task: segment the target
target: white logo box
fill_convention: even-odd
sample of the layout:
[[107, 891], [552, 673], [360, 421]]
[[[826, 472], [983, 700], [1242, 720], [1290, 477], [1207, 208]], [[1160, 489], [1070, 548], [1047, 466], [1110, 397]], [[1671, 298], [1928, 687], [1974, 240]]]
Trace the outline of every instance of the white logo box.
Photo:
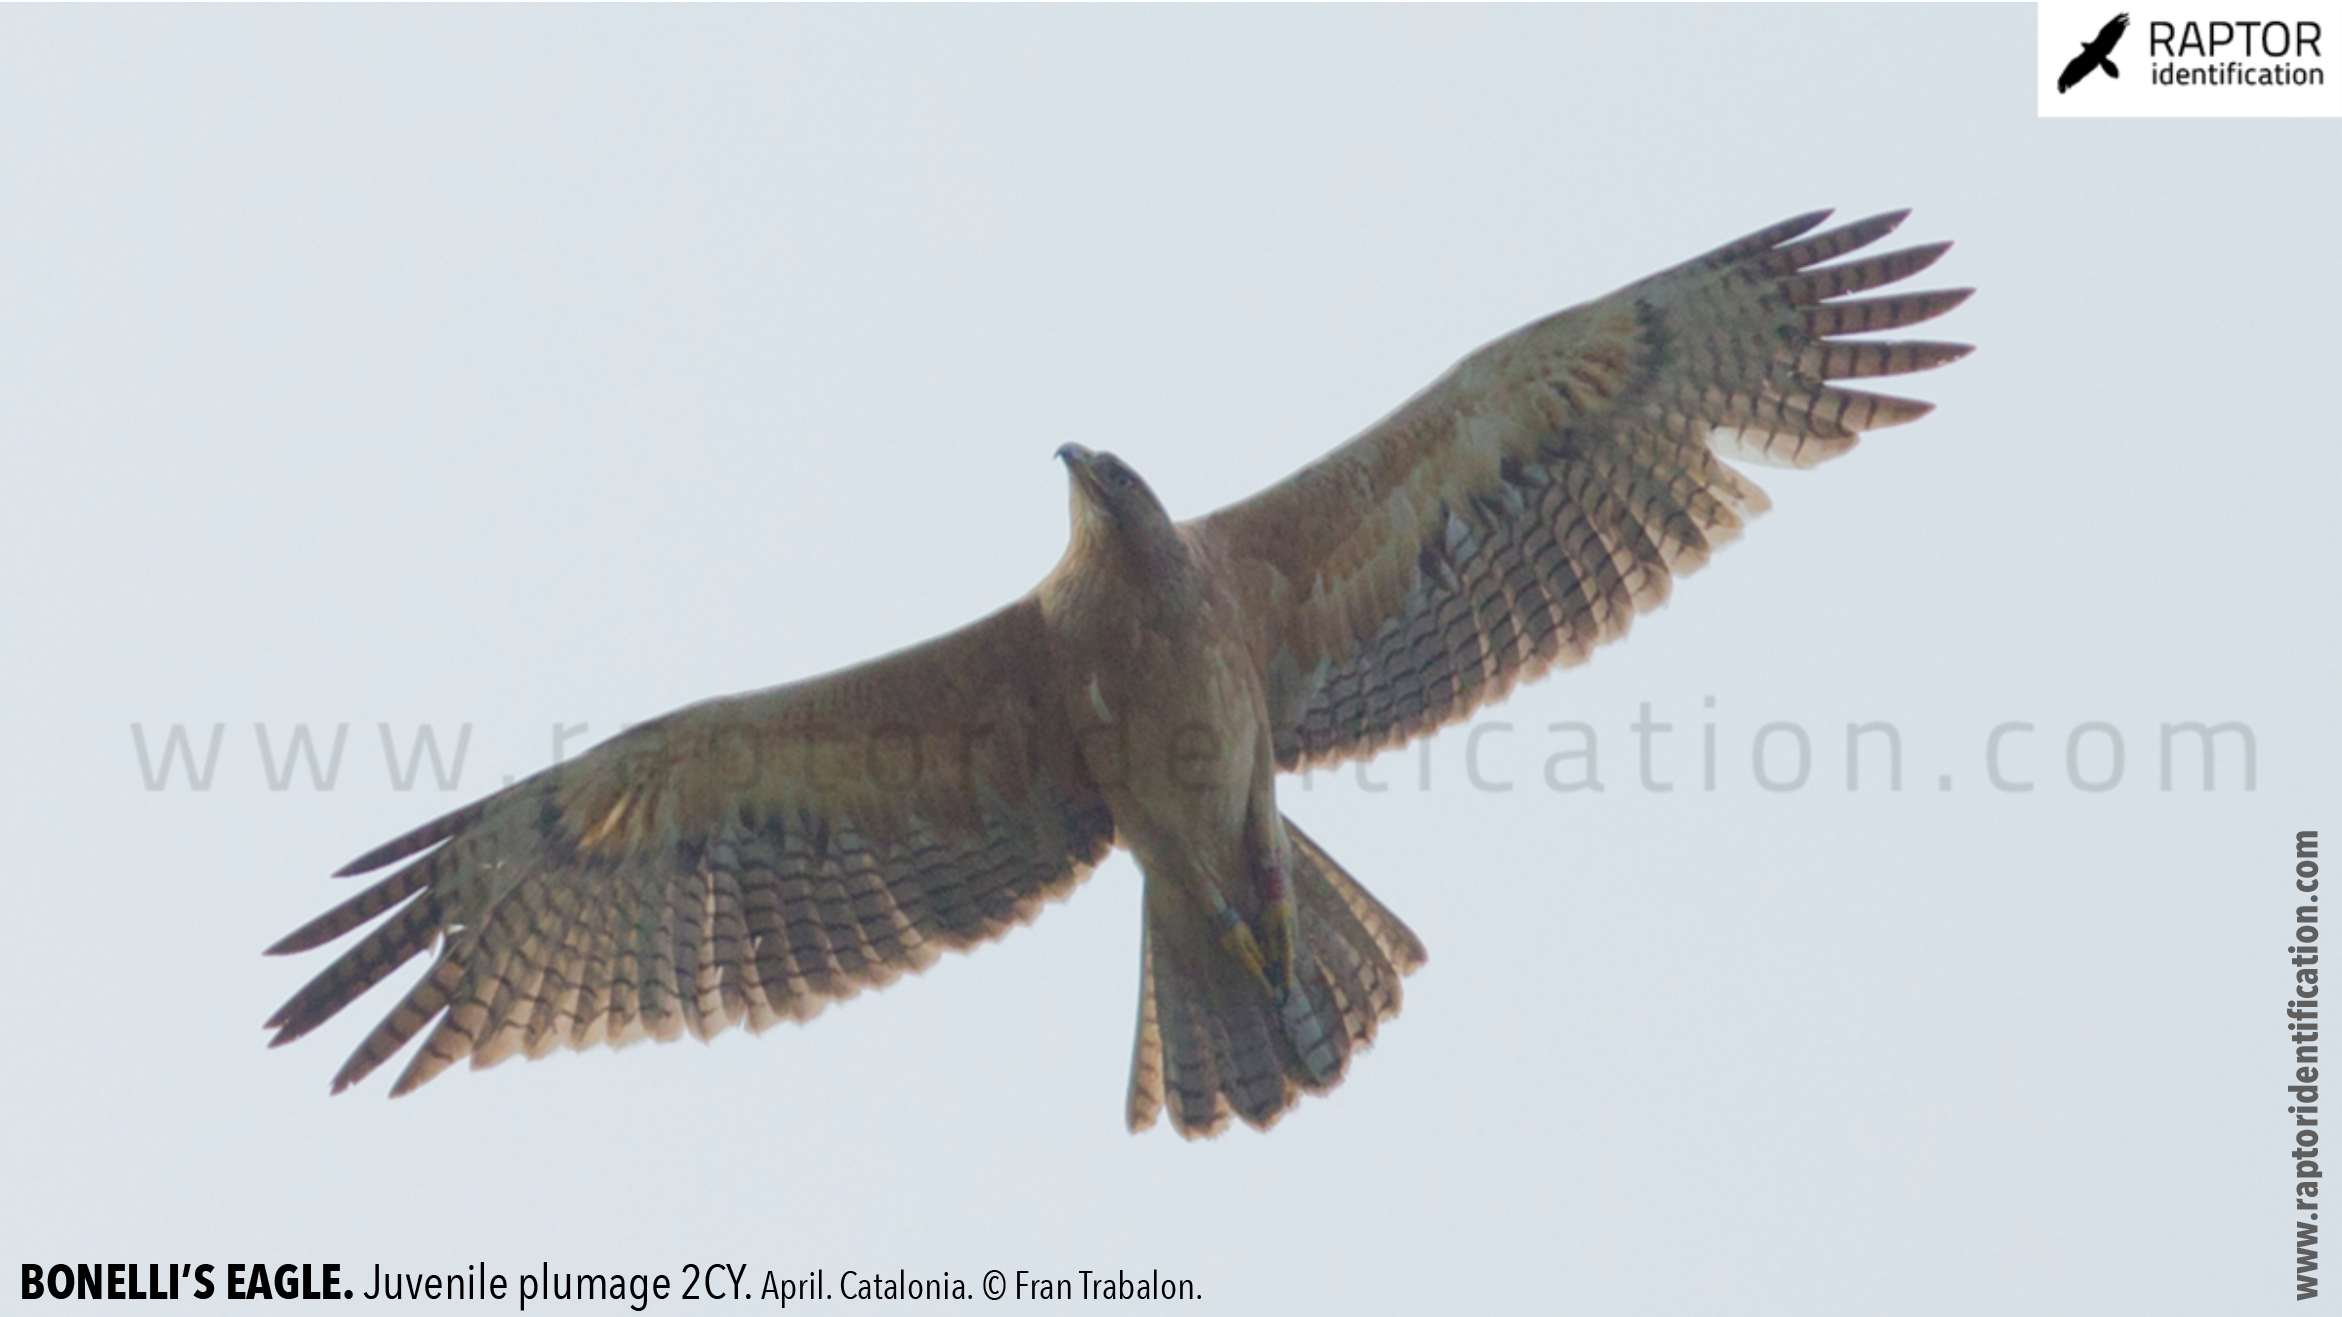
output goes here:
[[[2041, 117], [2342, 117], [2342, 0], [2145, 3], [2046, 1], [2037, 6], [2037, 109]], [[2120, 76], [2094, 65], [2061, 94], [2058, 79], [2118, 14], [2128, 14], [2129, 24], [2107, 56]]]

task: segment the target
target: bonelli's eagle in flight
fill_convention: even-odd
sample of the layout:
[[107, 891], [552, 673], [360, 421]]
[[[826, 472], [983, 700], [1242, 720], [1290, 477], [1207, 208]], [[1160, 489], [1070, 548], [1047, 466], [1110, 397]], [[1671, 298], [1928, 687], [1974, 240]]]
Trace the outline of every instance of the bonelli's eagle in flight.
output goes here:
[[771, 1026], [1006, 932], [1071, 891], [1117, 845], [1144, 871], [1142, 978], [1126, 1113], [1134, 1131], [1167, 1114], [1183, 1135], [1215, 1134], [1234, 1116], [1266, 1128], [1306, 1094], [1327, 1092], [1401, 1003], [1401, 981], [1426, 955], [1408, 927], [1278, 809], [1277, 775], [1359, 758], [1429, 733], [1615, 638], [1766, 506], [1765, 496], [1718, 453], [1802, 468], [1848, 451], [1862, 432], [1919, 418], [1930, 404], [1838, 387], [1831, 381], [1920, 371], [1964, 356], [1963, 345], [1846, 337], [1926, 322], [1963, 302], [1966, 289], [1848, 297], [1925, 270], [1948, 243], [1829, 263], [1896, 229], [1900, 211], [1817, 233], [1823, 211], [1794, 218], [1488, 343], [1372, 427], [1274, 487], [1198, 520], [1176, 521], [1120, 457], [1067, 443], [1072, 527], [1066, 556], [1030, 594], [966, 628], [840, 672], [678, 709], [363, 854], [339, 873], [391, 872], [269, 949], [302, 952], [384, 918], [274, 1013], [275, 1044], [301, 1038], [419, 953], [438, 948], [428, 972], [364, 1039], [332, 1082], [348, 1088], [421, 1036], [392, 1093], [410, 1092], [456, 1062]]

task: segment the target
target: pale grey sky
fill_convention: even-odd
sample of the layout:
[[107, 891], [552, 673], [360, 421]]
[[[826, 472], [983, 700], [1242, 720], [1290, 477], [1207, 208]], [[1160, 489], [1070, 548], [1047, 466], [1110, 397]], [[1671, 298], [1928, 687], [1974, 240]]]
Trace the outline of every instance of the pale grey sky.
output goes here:
[[[0, 8], [0, 679], [0, 802], [18, 860], [0, 891], [0, 990], [14, 1006], [0, 1171], [0, 1261], [341, 1261], [346, 1267], [661, 1270], [720, 1260], [790, 1273], [1166, 1270], [1225, 1312], [2255, 1313], [2292, 1302], [2286, 1001], [2292, 833], [2336, 822], [2334, 631], [2337, 123], [2037, 121], [2029, 7], [1505, 9]], [[1417, 930], [1431, 949], [1401, 1015], [1333, 1097], [1203, 1146], [1121, 1129], [1139, 943], [1136, 871], [1120, 857], [1030, 929], [794, 1029], [455, 1073], [393, 1104], [385, 1077], [329, 1101], [327, 1079], [394, 997], [386, 987], [300, 1045], [267, 1052], [260, 1020], [327, 959], [264, 960], [258, 950], [348, 890], [324, 875], [365, 848], [546, 761], [556, 723], [602, 735], [681, 703], [846, 664], [961, 623], [1029, 588], [1064, 544], [1064, 441], [1119, 451], [1185, 516], [1249, 493], [1358, 430], [1480, 341], [1790, 214], [1916, 208], [1899, 238], [1959, 244], [1926, 280], [1982, 290], [1932, 331], [1980, 350], [1908, 385], [1941, 410], [1815, 472], [1756, 471], [1776, 510], [1594, 663], [1525, 691], [1431, 746], [1284, 791], [1287, 810]], [[253, 725], [351, 729], [336, 790], [269, 789]], [[377, 728], [473, 727], [459, 789], [393, 789]], [[225, 726], [211, 789], [146, 789], [131, 731]], [[2191, 758], [2159, 789], [2162, 723], [2248, 723], [2257, 787], [2231, 749], [2208, 793]], [[1750, 762], [1760, 728], [1785, 721], [1811, 741], [1803, 788], [1768, 792]], [[2123, 777], [2099, 793], [2072, 784], [2068, 740], [2092, 722], [2123, 738]], [[1847, 790], [1845, 727], [1878, 719], [1902, 736], [1903, 790], [1872, 760]], [[1547, 788], [1566, 721], [1594, 727], [1602, 793]], [[2106, 778], [2109, 735], [2083, 730], [2072, 772]], [[2002, 769], [2026, 794], [1987, 783], [1985, 741], [2004, 722]], [[1701, 790], [1701, 727], [1714, 722], [1718, 785]], [[1636, 722], [1649, 704], [1655, 777], [1643, 787]]]

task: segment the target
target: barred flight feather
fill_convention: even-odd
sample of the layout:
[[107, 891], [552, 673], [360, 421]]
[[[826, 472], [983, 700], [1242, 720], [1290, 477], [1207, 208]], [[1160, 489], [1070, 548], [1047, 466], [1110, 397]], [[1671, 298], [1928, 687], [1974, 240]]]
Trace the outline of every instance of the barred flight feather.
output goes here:
[[[1827, 211], [1790, 220], [1490, 343], [1368, 432], [1276, 487], [1195, 523], [1231, 574], [1265, 604], [1255, 638], [1262, 670], [1280, 676], [1270, 708], [1291, 711], [1273, 731], [1282, 768], [1320, 767], [1371, 754], [1464, 717], [1553, 666], [1579, 663], [1669, 596], [1671, 577], [1693, 571], [1767, 505], [1762, 492], [1717, 457], [1805, 467], [1848, 451], [1862, 432], [1918, 419], [1930, 404], [1833, 386], [1831, 379], [1912, 373], [1957, 359], [1968, 349], [1948, 343], [1843, 341], [1838, 336], [1907, 327], [1950, 311], [1970, 294], [1956, 290], [1847, 298], [1927, 270], [1950, 248], [1941, 242], [1821, 266], [1893, 232], [1908, 212], [1892, 212], [1814, 234]], [[1380, 508], [1417, 510], [1406, 521], [1378, 514]], [[1361, 610], [1356, 601], [1381, 598], [1395, 606]]]

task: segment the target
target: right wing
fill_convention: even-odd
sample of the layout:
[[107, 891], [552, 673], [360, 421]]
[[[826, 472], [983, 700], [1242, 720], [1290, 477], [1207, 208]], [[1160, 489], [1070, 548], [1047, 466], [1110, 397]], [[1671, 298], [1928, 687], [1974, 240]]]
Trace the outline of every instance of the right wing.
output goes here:
[[339, 871], [352, 876], [427, 852], [269, 948], [272, 955], [308, 950], [401, 907], [291, 998], [269, 1021], [275, 1046], [303, 1036], [434, 942], [440, 951], [431, 971], [363, 1042], [334, 1079], [335, 1092], [355, 1083], [436, 1022], [391, 1093], [403, 1095], [466, 1055], [478, 1069], [511, 1055], [680, 1036], [810, 1017], [826, 1004], [1004, 932], [1070, 890], [1111, 848], [1115, 827], [1081, 761], [1051, 683], [1039, 604], [1031, 597], [955, 633], [822, 678], [683, 708], [381, 846]]

